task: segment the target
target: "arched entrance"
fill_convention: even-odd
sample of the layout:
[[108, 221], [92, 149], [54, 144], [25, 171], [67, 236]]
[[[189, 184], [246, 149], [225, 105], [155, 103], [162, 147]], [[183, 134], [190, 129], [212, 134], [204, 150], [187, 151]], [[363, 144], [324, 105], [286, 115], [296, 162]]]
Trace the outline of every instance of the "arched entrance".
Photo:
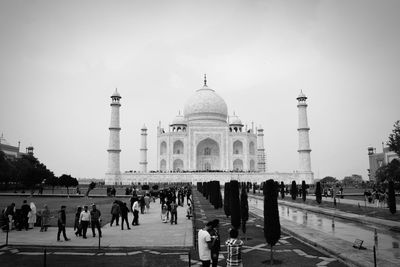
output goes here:
[[173, 163], [173, 169], [174, 171], [178, 171], [178, 172], [183, 170], [183, 161], [180, 159], [176, 159]]
[[240, 159], [236, 159], [235, 161], [234, 159], [233, 166], [233, 170], [236, 171], [242, 171], [243, 169], [243, 161]]
[[221, 170], [220, 155], [219, 146], [217, 142], [211, 138], [207, 138], [203, 140], [197, 145], [196, 156], [197, 156], [196, 163], [196, 170], [200, 170], [204, 171], [211, 170]]

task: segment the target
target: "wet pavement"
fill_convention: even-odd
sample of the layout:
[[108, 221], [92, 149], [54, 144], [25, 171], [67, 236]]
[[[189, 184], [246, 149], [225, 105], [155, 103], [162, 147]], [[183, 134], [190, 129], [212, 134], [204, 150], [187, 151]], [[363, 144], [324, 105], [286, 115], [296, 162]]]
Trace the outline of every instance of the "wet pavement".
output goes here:
[[[377, 260], [380, 266], [391, 266], [395, 265], [400, 266], [400, 252], [399, 248], [400, 238], [400, 234], [389, 230], [385, 226], [396, 225], [399, 223], [379, 219], [374, 223], [374, 218], [370, 218], [365, 222], [357, 222], [353, 220], [355, 218], [354, 214], [348, 214], [334, 210], [329, 212], [328, 214], [318, 213], [318, 207], [313, 207], [296, 203], [297, 207], [293, 207], [292, 203], [285, 203], [285, 201], [279, 201], [279, 211], [282, 226], [291, 233], [320, 247], [356, 265], [367, 266], [373, 265], [373, 248], [375, 244], [377, 255]], [[249, 205], [253, 212], [262, 216], [263, 206], [263, 198], [258, 196], [249, 198]], [[355, 239], [360, 239], [364, 241], [363, 246], [366, 250], [358, 250], [352, 247]], [[364, 220], [363, 216], [357, 219]], [[346, 219], [347, 215], [351, 220]], [[375, 229], [377, 234], [375, 239]], [[309, 209], [314, 211], [313, 213]], [[285, 205], [290, 204], [291, 206]]]

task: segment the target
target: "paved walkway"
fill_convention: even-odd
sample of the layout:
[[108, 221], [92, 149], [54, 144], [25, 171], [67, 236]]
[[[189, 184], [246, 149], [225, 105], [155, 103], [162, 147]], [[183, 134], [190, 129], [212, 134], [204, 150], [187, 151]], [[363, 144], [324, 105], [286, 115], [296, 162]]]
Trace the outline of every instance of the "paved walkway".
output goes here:
[[[134, 226], [130, 225], [131, 230], [127, 230], [125, 224], [123, 232], [119, 226], [114, 225], [110, 228], [109, 222], [102, 227], [103, 236], [100, 241], [101, 247], [189, 247], [193, 246], [193, 242], [192, 221], [186, 218], [186, 207], [178, 207], [178, 224], [162, 223], [160, 217], [160, 204], [152, 204], [150, 211], [145, 214], [139, 214], [139, 226]], [[50, 227], [47, 232], [40, 232], [40, 228], [36, 227], [32, 230], [12, 231], [9, 232], [8, 241], [8, 245], [24, 245], [47, 246], [55, 247], [59, 246], [76, 247], [98, 247], [99, 241], [97, 233], [95, 238], [92, 237], [91, 229], [88, 229], [87, 239], [75, 236], [73, 228], [66, 228], [67, 237], [72, 240], [57, 242], [57, 227]], [[6, 244], [6, 233], [0, 232], [0, 245]], [[133, 218], [133, 214], [129, 212], [129, 222], [131, 223]]]

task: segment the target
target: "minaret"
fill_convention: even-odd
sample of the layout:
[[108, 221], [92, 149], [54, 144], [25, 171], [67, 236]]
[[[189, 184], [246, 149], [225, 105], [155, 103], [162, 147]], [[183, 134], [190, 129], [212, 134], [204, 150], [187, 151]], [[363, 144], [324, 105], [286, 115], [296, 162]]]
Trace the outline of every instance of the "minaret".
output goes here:
[[257, 130], [257, 151], [258, 167], [258, 171], [261, 172], [265, 172], [266, 170], [265, 150], [264, 147], [264, 139], [263, 141], [264, 135], [263, 130], [260, 125], [260, 127]]
[[108, 177], [106, 179], [106, 184], [115, 184], [118, 180], [120, 173], [120, 151], [121, 153], [120, 144], [120, 120], [119, 111], [121, 106], [120, 101], [121, 97], [119, 93], [118, 94], [117, 88], [111, 97], [112, 100], [110, 105], [111, 107], [111, 120], [109, 129], [110, 131], [109, 141], [108, 156], [108, 168], [107, 173]]
[[141, 141], [140, 156], [140, 160], [141, 172], [146, 173], [147, 171], [147, 133], [147, 129], [145, 125], [144, 124], [141, 130]]
[[309, 140], [309, 131], [310, 129], [308, 125], [307, 114], [307, 104], [306, 102], [307, 98], [301, 90], [301, 94], [297, 97], [298, 103], [297, 108], [298, 106], [298, 123], [299, 143], [299, 147], [298, 151], [299, 155], [299, 170], [301, 180], [305, 180], [307, 184], [308, 183], [313, 183], [313, 174], [311, 170], [311, 161], [310, 152], [311, 152]]

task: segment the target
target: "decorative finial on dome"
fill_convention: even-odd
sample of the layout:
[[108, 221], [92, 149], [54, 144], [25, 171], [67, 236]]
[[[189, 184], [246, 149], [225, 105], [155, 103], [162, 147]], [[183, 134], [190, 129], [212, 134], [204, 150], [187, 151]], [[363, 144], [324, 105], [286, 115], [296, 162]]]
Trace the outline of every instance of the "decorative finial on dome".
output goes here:
[[207, 78], [205, 73], [204, 75], [204, 86], [208, 87], [207, 86]]

